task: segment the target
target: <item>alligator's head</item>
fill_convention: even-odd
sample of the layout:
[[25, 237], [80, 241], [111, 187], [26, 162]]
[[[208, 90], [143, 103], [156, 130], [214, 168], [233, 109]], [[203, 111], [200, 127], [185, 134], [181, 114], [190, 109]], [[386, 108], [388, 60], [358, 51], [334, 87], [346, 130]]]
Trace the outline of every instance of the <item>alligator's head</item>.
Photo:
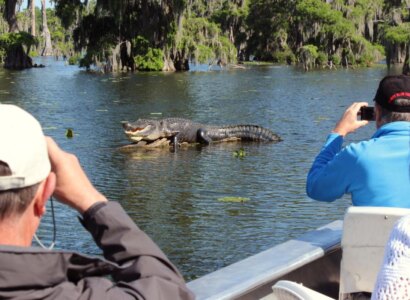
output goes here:
[[138, 142], [142, 140], [148, 141], [148, 142], [157, 140], [161, 138], [167, 138], [176, 134], [168, 131], [163, 127], [162, 121], [147, 119], [139, 119], [134, 122], [123, 122], [122, 124], [125, 133], [129, 140], [133, 142]]

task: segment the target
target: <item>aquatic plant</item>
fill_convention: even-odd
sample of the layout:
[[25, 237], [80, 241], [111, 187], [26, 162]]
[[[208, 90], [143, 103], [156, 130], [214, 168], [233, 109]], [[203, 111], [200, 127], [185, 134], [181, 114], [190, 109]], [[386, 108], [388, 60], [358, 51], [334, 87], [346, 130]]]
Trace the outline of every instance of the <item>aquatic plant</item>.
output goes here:
[[139, 70], [148, 71], [160, 71], [163, 69], [164, 65], [164, 54], [162, 50], [160, 49], [154, 49], [150, 47], [149, 47], [145, 55], [137, 55], [134, 59], [136, 64], [136, 68]]

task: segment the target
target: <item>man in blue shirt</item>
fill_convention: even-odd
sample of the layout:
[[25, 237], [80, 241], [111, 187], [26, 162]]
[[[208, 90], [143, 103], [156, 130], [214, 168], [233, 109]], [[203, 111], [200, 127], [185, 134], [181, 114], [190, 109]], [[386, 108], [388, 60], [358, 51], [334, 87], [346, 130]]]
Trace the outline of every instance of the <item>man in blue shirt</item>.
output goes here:
[[387, 76], [381, 80], [375, 98], [375, 118], [377, 130], [370, 140], [351, 144], [342, 149], [343, 140], [345, 136], [363, 126], [367, 125], [368, 121], [356, 119], [361, 107], [369, 105], [365, 102], [353, 103], [346, 111], [328, 138], [324, 146], [314, 161], [308, 174], [306, 188], [308, 196], [316, 200], [330, 202], [347, 194], [351, 194], [353, 206], [384, 206], [410, 208], [410, 76], [401, 75], [397, 76]]

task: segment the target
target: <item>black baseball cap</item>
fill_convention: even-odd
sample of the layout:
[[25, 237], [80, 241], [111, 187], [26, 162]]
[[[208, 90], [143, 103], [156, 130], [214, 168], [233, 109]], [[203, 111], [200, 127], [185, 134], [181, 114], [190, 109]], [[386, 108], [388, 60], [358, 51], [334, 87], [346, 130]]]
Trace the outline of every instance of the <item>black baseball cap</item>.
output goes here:
[[385, 77], [381, 80], [377, 91], [375, 96], [374, 101], [384, 108], [390, 111], [397, 112], [410, 112], [410, 105], [403, 106], [396, 103], [396, 100], [400, 98], [409, 99], [410, 101], [410, 76], [406, 75], [391, 75]]

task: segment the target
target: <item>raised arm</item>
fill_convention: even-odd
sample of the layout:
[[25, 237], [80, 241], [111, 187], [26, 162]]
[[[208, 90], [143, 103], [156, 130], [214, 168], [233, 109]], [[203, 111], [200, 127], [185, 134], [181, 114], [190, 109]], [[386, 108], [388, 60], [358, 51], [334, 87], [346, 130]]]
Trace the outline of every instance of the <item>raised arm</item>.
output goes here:
[[368, 124], [368, 121], [363, 121], [357, 120], [357, 115], [361, 107], [369, 105], [365, 102], [355, 102], [345, 112], [329, 136], [325, 144], [315, 159], [309, 172], [307, 178], [306, 189], [307, 195], [311, 198], [316, 200], [329, 202], [341, 197], [348, 191], [349, 184], [354, 179], [351, 173], [352, 168], [356, 161], [354, 157], [348, 152], [352, 149], [346, 149], [342, 150], [343, 138], [347, 135], [353, 132], [359, 128]]
[[52, 170], [56, 175], [56, 187], [54, 195], [61, 203], [68, 205], [83, 215], [83, 225], [92, 235], [95, 241], [102, 251], [106, 259], [117, 264], [121, 267], [115, 270], [111, 275], [113, 282], [109, 281], [105, 278], [92, 277], [81, 280], [81, 285], [83, 290], [82, 299], [194, 299], [193, 295], [188, 289], [181, 275], [155, 243], [133, 222], [118, 203], [110, 202], [92, 185], [76, 157], [62, 150], [51, 138], [47, 138], [47, 143]]

